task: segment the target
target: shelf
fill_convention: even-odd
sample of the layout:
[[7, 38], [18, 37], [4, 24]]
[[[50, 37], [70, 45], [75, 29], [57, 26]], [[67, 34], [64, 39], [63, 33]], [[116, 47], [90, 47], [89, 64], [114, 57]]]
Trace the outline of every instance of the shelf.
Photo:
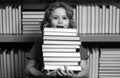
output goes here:
[[0, 42], [35, 42], [37, 40], [42, 40], [41, 36], [39, 35], [0, 35]]
[[[37, 40], [42, 40], [42, 37], [39, 35], [0, 35], [0, 42], [33, 42]], [[81, 41], [84, 42], [120, 42], [120, 35], [104, 35], [100, 34], [102, 35], [80, 35]]]
[[112, 34], [114, 35], [101, 35], [103, 34], [99, 35], [98, 34], [96, 35], [80, 35], [81, 41], [84, 42], [120, 42], [120, 35], [118, 34], [119, 35]]

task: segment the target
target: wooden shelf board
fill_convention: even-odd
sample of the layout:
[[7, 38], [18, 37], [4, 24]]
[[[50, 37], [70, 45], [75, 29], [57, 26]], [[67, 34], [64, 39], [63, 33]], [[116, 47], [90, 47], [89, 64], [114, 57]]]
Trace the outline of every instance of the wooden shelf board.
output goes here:
[[[42, 37], [39, 35], [0, 35], [0, 42], [33, 42], [37, 40], [42, 40]], [[120, 42], [120, 35], [80, 35], [81, 41], [84, 42]]]
[[42, 39], [40, 35], [0, 35], [0, 42], [33, 42], [39, 39], [41, 40]]
[[118, 34], [119, 35], [112, 34], [114, 35], [104, 35], [100, 34], [102, 35], [80, 35], [81, 41], [84, 42], [120, 42], [120, 35]]

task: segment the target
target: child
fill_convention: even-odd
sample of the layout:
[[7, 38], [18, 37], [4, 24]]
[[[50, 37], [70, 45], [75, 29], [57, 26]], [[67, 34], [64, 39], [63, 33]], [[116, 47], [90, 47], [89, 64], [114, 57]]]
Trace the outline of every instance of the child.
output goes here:
[[[43, 64], [40, 60], [42, 57], [43, 56], [39, 53], [43, 53], [38, 51], [37, 52], [37, 47], [39, 50], [38, 46], [40, 41], [39, 39], [38, 42], [37, 40], [31, 51], [31, 55], [29, 56], [28, 57], [29, 61], [26, 67], [26, 72], [30, 74], [34, 77], [42, 77], [57, 76], [63, 76], [61, 77], [68, 76], [77, 78], [86, 77], [88, 73], [87, 61], [86, 61], [88, 57], [86, 50], [81, 46], [80, 49], [81, 57], [81, 61], [80, 65], [82, 69], [80, 73], [79, 71], [76, 75], [73, 71], [69, 70], [67, 70], [67, 66], [65, 66], [65, 70], [58, 69], [50, 72], [44, 73], [43, 73], [41, 68], [42, 68]], [[75, 24], [73, 20], [73, 11], [72, 7], [71, 7], [68, 5], [62, 2], [56, 2], [51, 5], [49, 7], [46, 11], [45, 14], [44, 20], [43, 20], [41, 25], [43, 28], [46, 27], [63, 28], [76, 28]], [[39, 68], [37, 69], [36, 67], [38, 63], [40, 65], [37, 67], [41, 67]]]

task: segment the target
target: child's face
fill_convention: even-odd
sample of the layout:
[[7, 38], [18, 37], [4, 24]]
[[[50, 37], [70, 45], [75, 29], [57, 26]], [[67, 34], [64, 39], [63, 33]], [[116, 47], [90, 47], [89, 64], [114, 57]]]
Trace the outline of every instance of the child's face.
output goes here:
[[51, 26], [55, 28], [68, 28], [69, 26], [69, 20], [66, 14], [66, 10], [63, 8], [58, 8], [53, 11], [50, 19], [51, 19]]

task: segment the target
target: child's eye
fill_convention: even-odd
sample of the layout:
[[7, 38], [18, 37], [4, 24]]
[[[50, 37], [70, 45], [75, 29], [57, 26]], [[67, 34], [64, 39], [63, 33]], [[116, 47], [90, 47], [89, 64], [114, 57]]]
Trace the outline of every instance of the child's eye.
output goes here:
[[69, 19], [67, 17], [63, 17], [63, 19]]
[[59, 17], [53, 17], [53, 19], [57, 19]]

